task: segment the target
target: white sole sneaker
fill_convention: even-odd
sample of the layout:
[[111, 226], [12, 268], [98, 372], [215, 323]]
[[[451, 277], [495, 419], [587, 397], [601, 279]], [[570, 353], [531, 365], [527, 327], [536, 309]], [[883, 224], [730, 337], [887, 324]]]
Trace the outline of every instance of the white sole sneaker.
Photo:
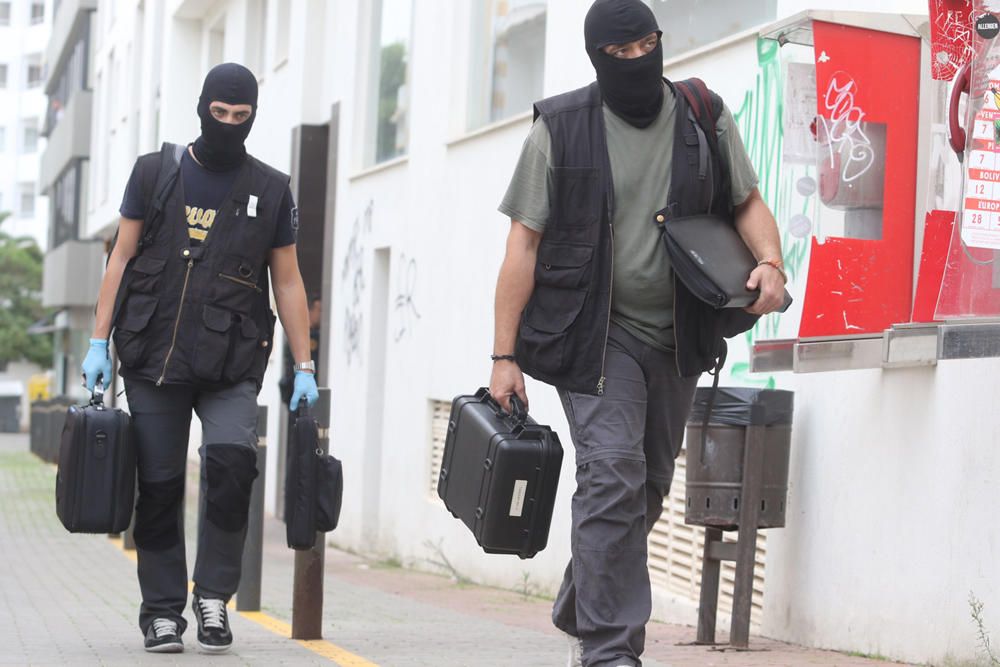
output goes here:
[[204, 644], [199, 641], [198, 643], [201, 650], [207, 653], [217, 654], [224, 653], [230, 650], [233, 645], [220, 646], [216, 646]]
[[145, 652], [156, 653], [182, 653], [184, 650], [184, 644], [179, 642], [177, 643], [169, 643], [151, 647], [145, 647]]

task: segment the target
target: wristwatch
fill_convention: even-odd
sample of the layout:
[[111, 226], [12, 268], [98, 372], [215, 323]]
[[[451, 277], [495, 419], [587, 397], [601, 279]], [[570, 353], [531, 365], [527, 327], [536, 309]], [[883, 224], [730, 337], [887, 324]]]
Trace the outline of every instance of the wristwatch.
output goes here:
[[296, 363], [294, 367], [294, 371], [301, 371], [310, 372], [315, 374], [316, 370], [315, 363], [313, 360], [308, 360], [310, 361]]

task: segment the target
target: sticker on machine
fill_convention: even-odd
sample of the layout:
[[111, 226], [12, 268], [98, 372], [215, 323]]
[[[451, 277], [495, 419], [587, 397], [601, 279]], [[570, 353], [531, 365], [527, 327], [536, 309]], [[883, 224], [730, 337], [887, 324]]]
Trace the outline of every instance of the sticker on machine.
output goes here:
[[514, 484], [509, 516], [514, 517], [521, 517], [523, 513], [523, 508], [526, 495], [527, 484], [527, 480], [516, 480]]

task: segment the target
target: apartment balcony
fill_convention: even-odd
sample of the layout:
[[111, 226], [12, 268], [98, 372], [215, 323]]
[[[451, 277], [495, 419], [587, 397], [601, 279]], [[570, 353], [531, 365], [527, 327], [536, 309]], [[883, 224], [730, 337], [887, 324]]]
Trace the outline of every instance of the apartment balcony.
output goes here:
[[100, 241], [81, 241], [72, 240], [63, 243], [45, 254], [43, 268], [42, 305], [46, 307], [67, 308], [77, 306], [92, 307], [95, 302], [102, 278], [104, 266], [104, 243]]
[[41, 157], [39, 173], [39, 184], [41, 193], [47, 195], [52, 185], [73, 159], [89, 157], [91, 141], [91, 122], [93, 102], [93, 95], [92, 91], [78, 90], [73, 95], [48, 137], [45, 150]]
[[90, 20], [92, 12], [96, 11], [99, 0], [62, 0], [57, 3], [48, 45], [45, 52], [47, 68], [47, 78], [45, 88], [46, 94], [51, 93], [56, 81], [80, 36], [86, 28]]

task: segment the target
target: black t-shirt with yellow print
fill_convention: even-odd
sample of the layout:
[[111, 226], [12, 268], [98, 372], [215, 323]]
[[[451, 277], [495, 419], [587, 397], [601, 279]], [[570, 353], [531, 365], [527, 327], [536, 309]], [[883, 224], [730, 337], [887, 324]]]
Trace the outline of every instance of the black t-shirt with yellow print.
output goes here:
[[[184, 187], [186, 217], [191, 245], [200, 245], [211, 231], [219, 208], [231, 190], [239, 173], [239, 169], [226, 172], [217, 172], [206, 169], [199, 165], [186, 150], [181, 157], [180, 176]], [[290, 189], [286, 189], [278, 210], [278, 216], [272, 248], [284, 247], [295, 242], [297, 229], [297, 213]], [[145, 215], [138, 170], [134, 168], [125, 191], [120, 211], [123, 217], [142, 220]]]

